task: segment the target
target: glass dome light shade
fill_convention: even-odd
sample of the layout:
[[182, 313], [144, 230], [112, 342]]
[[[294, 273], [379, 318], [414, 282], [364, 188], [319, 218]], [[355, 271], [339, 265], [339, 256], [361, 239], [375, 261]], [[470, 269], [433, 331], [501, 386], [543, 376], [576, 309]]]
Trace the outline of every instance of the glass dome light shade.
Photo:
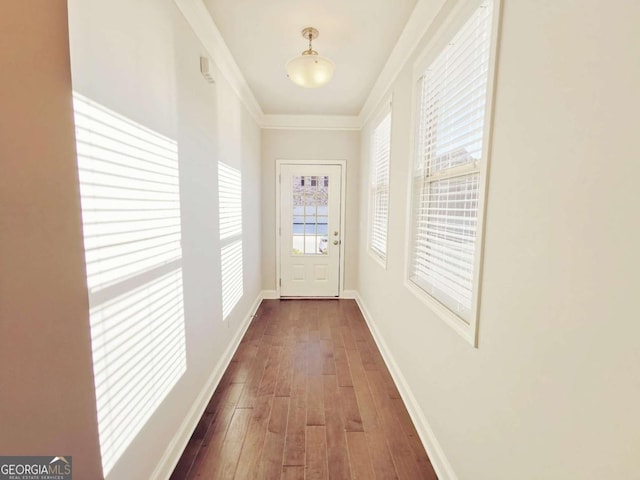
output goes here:
[[328, 83], [332, 78], [335, 66], [331, 60], [325, 57], [315, 54], [308, 54], [306, 53], [294, 58], [287, 63], [286, 67], [287, 75], [293, 83], [305, 88], [315, 88], [320, 87]]

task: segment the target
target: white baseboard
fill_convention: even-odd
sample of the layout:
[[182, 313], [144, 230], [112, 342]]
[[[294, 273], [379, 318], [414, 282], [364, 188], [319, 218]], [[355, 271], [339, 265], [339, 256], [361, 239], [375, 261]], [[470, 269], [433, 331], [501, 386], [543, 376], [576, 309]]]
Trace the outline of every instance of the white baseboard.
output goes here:
[[412, 391], [394, 359], [392, 354], [380, 333], [372, 317], [358, 292], [355, 292], [355, 299], [361, 311], [388, 368], [393, 378], [427, 453], [439, 480], [458, 480], [456, 475], [433, 431], [423, 413]]
[[211, 375], [193, 404], [173, 439], [168, 446], [151, 476], [151, 480], [164, 480], [169, 479], [202, 415], [241, 341], [264, 297], [261, 291], [237, 332], [230, 342], [227, 348], [213, 370]]
[[358, 295], [357, 291], [353, 290], [343, 290], [343, 292], [340, 298], [347, 299], [357, 299]]
[[[263, 299], [276, 299], [280, 298], [275, 290], [263, 290], [261, 294]], [[340, 298], [347, 299], [356, 299], [358, 294], [356, 290], [344, 290]], [[308, 297], [311, 298], [317, 298], [315, 297]], [[299, 297], [302, 298], [307, 298], [305, 297]]]

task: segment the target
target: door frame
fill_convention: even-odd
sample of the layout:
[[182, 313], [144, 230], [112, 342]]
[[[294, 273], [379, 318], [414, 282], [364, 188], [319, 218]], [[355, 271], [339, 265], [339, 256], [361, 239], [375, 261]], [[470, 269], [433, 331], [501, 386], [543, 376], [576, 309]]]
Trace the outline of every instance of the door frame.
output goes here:
[[[344, 290], [345, 260], [346, 194], [347, 164], [346, 160], [296, 160], [276, 159], [276, 171], [275, 175], [276, 191], [276, 220], [275, 224], [276, 262], [276, 297], [281, 299], [281, 287], [280, 283], [281, 275], [281, 237], [280, 233], [281, 221], [281, 166], [286, 165], [313, 166], [337, 165], [341, 167], [340, 206], [340, 218], [341, 240], [339, 252], [339, 273], [338, 286], [339, 298], [343, 297]], [[324, 297], [313, 297], [316, 298], [326, 298]], [[337, 298], [335, 297], [325, 297], [328, 298]]]

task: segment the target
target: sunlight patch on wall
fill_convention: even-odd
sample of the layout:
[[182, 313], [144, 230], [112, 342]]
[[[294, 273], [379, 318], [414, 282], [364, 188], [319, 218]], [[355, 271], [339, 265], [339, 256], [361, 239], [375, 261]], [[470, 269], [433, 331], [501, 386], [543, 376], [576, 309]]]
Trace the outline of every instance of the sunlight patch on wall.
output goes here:
[[241, 172], [222, 162], [218, 162], [219, 204], [221, 251], [222, 289], [222, 299], [223, 321], [228, 316], [243, 295], [243, 263], [242, 240], [242, 195]]
[[181, 256], [181, 231], [177, 143], [105, 108], [80, 94], [74, 93], [74, 106], [84, 237], [98, 421], [104, 474], [108, 473], [186, 370], [186, 357]]

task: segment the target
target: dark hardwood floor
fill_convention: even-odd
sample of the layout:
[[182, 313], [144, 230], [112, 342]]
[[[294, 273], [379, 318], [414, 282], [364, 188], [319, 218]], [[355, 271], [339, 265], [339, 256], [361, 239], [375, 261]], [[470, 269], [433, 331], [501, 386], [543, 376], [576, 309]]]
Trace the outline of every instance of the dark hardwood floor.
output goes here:
[[172, 480], [193, 479], [396, 479], [437, 479], [411, 420], [356, 303], [352, 300], [264, 300], [189, 442], [172, 476]]

